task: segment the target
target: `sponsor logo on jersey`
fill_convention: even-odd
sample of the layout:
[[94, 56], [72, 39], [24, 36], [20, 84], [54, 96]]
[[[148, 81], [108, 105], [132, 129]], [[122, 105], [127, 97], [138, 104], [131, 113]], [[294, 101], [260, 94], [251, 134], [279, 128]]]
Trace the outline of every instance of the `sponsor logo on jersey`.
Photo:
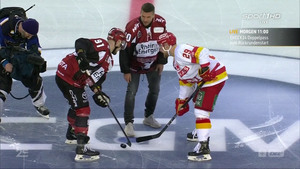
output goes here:
[[161, 18], [156, 18], [155, 21], [163, 23], [164, 21], [165, 23], [165, 20]]
[[137, 54], [135, 54], [139, 57], [151, 57], [156, 55], [159, 51], [159, 47], [156, 41], [148, 41], [150, 42], [140, 43], [136, 45], [136, 50]]
[[90, 75], [94, 82], [98, 82], [100, 79], [105, 73], [105, 71], [103, 67], [100, 67], [99, 69], [95, 71]]
[[62, 69], [66, 70], [68, 65], [67, 66], [67, 62], [66, 64], [63, 60], [59, 63], [59, 65]]
[[154, 27], [154, 31], [153, 29], [154, 33], [163, 33], [164, 32], [164, 28], [162, 27]]
[[139, 28], [140, 24], [138, 23], [136, 23], [133, 28], [132, 31], [133, 33]]
[[178, 74], [181, 78], [182, 77], [188, 72], [190, 68], [187, 66], [183, 67], [179, 72], [178, 70]]

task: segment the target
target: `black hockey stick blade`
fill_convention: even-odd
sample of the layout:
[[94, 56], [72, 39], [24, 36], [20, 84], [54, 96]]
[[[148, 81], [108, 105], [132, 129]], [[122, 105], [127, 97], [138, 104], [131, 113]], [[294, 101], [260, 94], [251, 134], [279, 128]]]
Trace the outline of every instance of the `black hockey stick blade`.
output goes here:
[[[136, 138], [136, 142], [142, 142], [146, 141], [160, 137], [163, 133], [169, 126], [177, 116], [176, 112], [173, 117], [171, 119], [164, 127], [159, 133], [152, 135], [145, 136], [139, 137]], [[181, 107], [185, 107], [188, 103], [196, 94], [205, 83], [205, 81], [201, 82], [193, 93], [188, 99]]]
[[159, 133], [152, 135], [145, 136], [139, 137], [136, 138], [136, 142], [142, 142], [146, 141], [160, 137], [163, 133], [169, 126], [177, 116], [176, 112], [173, 117], [171, 119], [164, 127]]
[[161, 135], [154, 134], [156, 135], [152, 135], [139, 137], [136, 138], [136, 142], [139, 142], [137, 143], [146, 141], [157, 138]]

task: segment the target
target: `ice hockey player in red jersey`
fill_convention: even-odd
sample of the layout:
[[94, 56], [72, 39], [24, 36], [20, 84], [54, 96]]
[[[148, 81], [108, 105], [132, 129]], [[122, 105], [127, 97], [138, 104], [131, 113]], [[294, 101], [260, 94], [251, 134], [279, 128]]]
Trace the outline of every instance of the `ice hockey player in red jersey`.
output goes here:
[[175, 102], [175, 108], [178, 116], [182, 116], [189, 111], [189, 105], [181, 107], [192, 94], [197, 86], [203, 81], [205, 82], [203, 86], [196, 94], [193, 99], [194, 105], [194, 113], [196, 120], [195, 128], [193, 132], [187, 134], [187, 140], [198, 142], [193, 151], [188, 153], [188, 159], [194, 161], [200, 161], [211, 160], [209, 145], [210, 133], [211, 126], [210, 115], [213, 111], [218, 95], [228, 78], [225, 66], [209, 53], [209, 49], [202, 47], [194, 46], [187, 44], [176, 44], [176, 38], [173, 33], [167, 32], [159, 36], [158, 42], [160, 45], [160, 51], [163, 52], [165, 57], [172, 56], [174, 57], [173, 64], [179, 78], [179, 95]]
[[150, 3], [142, 4], [140, 16], [135, 18], [127, 23], [125, 30], [127, 43], [126, 49], [120, 52], [120, 68], [125, 80], [128, 84], [125, 98], [124, 109], [125, 132], [128, 136], [133, 137], [135, 136], [133, 125], [134, 121], [134, 115], [135, 97], [138, 90], [140, 78], [141, 75], [146, 77], [148, 82], [148, 92], [145, 104], [145, 109], [143, 113], [144, 117], [143, 124], [144, 124], [153, 128], [160, 128], [161, 124], [154, 118], [154, 113], [160, 89], [160, 84], [161, 74], [163, 70], [163, 66], [168, 62], [159, 51], [159, 45], [157, 44], [157, 40], [160, 35], [166, 32], [166, 22], [164, 18], [159, 15], [155, 14], [155, 7]]
[[75, 41], [75, 52], [68, 55], [59, 63], [56, 74], [56, 83], [63, 95], [67, 100], [70, 106], [67, 117], [69, 124], [66, 136], [67, 138], [66, 143], [71, 144], [77, 144], [75, 160], [78, 161], [92, 161], [100, 159], [99, 152], [91, 149], [86, 146], [89, 140], [88, 131], [88, 121], [90, 113], [89, 101], [85, 89], [87, 85], [94, 92], [93, 99], [98, 106], [106, 107], [110, 101], [109, 96], [104, 93], [102, 89], [102, 83], [105, 81], [106, 75], [113, 65], [113, 59], [112, 54], [117, 54], [118, 51], [125, 48], [126, 45], [124, 32], [120, 29], [116, 28], [112, 28], [108, 34], [107, 40], [100, 38], [92, 39], [80, 38]]

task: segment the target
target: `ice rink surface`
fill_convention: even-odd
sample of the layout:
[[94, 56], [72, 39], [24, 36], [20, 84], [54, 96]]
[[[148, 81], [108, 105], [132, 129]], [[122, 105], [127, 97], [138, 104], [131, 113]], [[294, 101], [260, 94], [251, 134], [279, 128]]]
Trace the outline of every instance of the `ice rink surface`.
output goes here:
[[[40, 24], [39, 38], [43, 49], [42, 55], [48, 62], [47, 72], [42, 74], [47, 97], [46, 104], [51, 112], [49, 120], [44, 119], [36, 113], [29, 97], [21, 100], [15, 100], [10, 95], [5, 103], [0, 126], [0, 169], [37, 169], [114, 168], [163, 169], [179, 168], [224, 168], [265, 168], [269, 169], [300, 168], [300, 62], [300, 47], [280, 46], [238, 46], [230, 45], [230, 30], [242, 28], [299, 28], [299, 0], [276, 1], [270, 0], [226, 0], [222, 1], [200, 0], [162, 0], [150, 1], [155, 3], [157, 13], [163, 16], [167, 21], [167, 29], [175, 34], [179, 43], [187, 43], [208, 47], [215, 56], [226, 65], [229, 78], [220, 94], [214, 111], [211, 115], [212, 127], [210, 147], [212, 160], [204, 162], [192, 162], [187, 160], [187, 153], [193, 149], [196, 143], [186, 141], [186, 134], [194, 129], [195, 122], [193, 110], [181, 117], [177, 117], [160, 138], [138, 144], [132, 137], [132, 146], [122, 150], [120, 143], [127, 142], [119, 127], [108, 108], [101, 108], [96, 106], [91, 97], [92, 93], [88, 90], [91, 109], [91, 114], [89, 124], [90, 147], [100, 151], [100, 160], [92, 163], [79, 163], [74, 161], [75, 153], [75, 146], [64, 144], [67, 125], [67, 112], [69, 107], [55, 83], [54, 76], [57, 65], [64, 56], [73, 51], [74, 41], [80, 37], [94, 38], [99, 37], [105, 38], [111, 27], [117, 27], [124, 28], [132, 11], [139, 11], [140, 7], [133, 8], [135, 0], [90, 0], [86, 1], [74, 0], [61, 1], [57, 0], [46, 1], [32, 0], [21, 1], [17, 0], [0, 0], [0, 7], [20, 6], [26, 9], [32, 5], [37, 5], [28, 12], [29, 16], [37, 19]], [[161, 89], [155, 115], [159, 122], [165, 125], [175, 113], [174, 104], [179, 88], [177, 76], [170, 61], [166, 66], [162, 76]], [[111, 108], [124, 128], [123, 107], [126, 89], [126, 84], [119, 70], [118, 57], [114, 55], [115, 65], [103, 85], [103, 89], [111, 98]], [[161, 129], [152, 129], [142, 124], [145, 100], [147, 92], [147, 78], [142, 75], [139, 90], [136, 97], [135, 116], [135, 128], [137, 137], [158, 133]], [[17, 97], [22, 97], [28, 94], [26, 89], [20, 82], [14, 81], [12, 89], [12, 94]], [[263, 17], [253, 18], [248, 17], [260, 14], [281, 16], [277, 18]]]
[[[90, 147], [101, 152], [100, 160], [92, 163], [79, 163], [74, 161], [75, 147], [64, 143], [67, 126], [66, 116], [68, 108], [66, 103], [56, 85], [53, 76], [44, 77], [45, 90], [47, 95], [47, 105], [51, 111], [51, 118], [46, 120], [39, 117], [32, 106], [29, 98], [18, 100], [9, 97], [6, 103], [5, 110], [0, 127], [1, 135], [0, 168], [51, 168], [55, 169], [64, 168], [179, 168], [294, 168], [300, 168], [299, 113], [299, 85], [263, 79], [231, 75], [219, 97], [215, 110], [211, 115], [212, 121], [211, 143], [210, 144], [212, 160], [205, 162], [192, 162], [187, 160], [187, 153], [193, 149], [196, 143], [186, 141], [186, 133], [193, 131], [195, 119], [192, 111], [181, 117], [177, 117], [172, 124], [160, 138], [138, 144], [132, 139], [132, 146], [125, 149], [120, 148], [120, 144], [127, 141], [108, 109], [97, 107], [90, 97], [91, 112], [89, 136], [91, 136]], [[174, 101], [178, 93], [178, 85], [177, 76], [174, 71], [165, 71], [162, 76], [161, 89], [155, 116], [162, 124], [166, 124], [174, 114]], [[104, 84], [103, 89], [111, 98], [111, 107], [124, 128], [123, 115], [123, 102], [125, 94], [126, 84], [120, 71], [109, 72], [108, 78]], [[161, 129], [153, 129], [142, 125], [144, 104], [147, 91], [147, 83], [146, 78], [141, 78], [140, 88], [136, 97], [135, 120], [135, 128], [137, 136], [141, 136], [158, 133]], [[20, 82], [14, 82], [12, 94], [19, 97], [28, 94]], [[87, 92], [91, 97], [91, 91]]]

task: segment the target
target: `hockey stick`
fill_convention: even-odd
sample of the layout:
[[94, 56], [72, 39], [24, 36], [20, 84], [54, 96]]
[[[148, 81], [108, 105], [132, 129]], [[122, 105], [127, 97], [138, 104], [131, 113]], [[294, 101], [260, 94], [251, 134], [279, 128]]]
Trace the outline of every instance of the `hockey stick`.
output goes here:
[[[142, 142], [146, 141], [160, 137], [173, 121], [177, 116], [177, 113], [175, 113], [173, 117], [171, 119], [159, 133], [152, 135], [145, 136], [139, 137], [136, 138], [136, 142]], [[202, 81], [200, 85], [198, 85], [198, 87], [196, 89], [188, 99], [181, 107], [185, 107], [188, 103], [196, 94], [200, 89], [204, 85], [205, 81]]]
[[[120, 123], [115, 115], [115, 114], [112, 110], [108, 102], [104, 99], [106, 103], [108, 108], [116, 121], [121, 129], [127, 140], [127, 143], [126, 144], [130, 147], [131, 147], [131, 143], [132, 144], [127, 135], [122, 127]], [[90, 72], [87, 70], [85, 71], [88, 76], [91, 76]], [[103, 94], [100, 92], [101, 97], [104, 98]], [[123, 148], [127, 148], [125, 147], [127, 146], [123, 147], [121, 143], [121, 147]]]
[[33, 5], [24, 11], [27, 12], [28, 11], [35, 6], [35, 4]]
[[[108, 107], [111, 113], [115, 119], [121, 129], [127, 140], [127, 143], [126, 143], [130, 148], [131, 146], [131, 142], [128, 137], [121, 125], [114, 113], [111, 108], [109, 104], [106, 102], [107, 103], [107, 107]], [[124, 147], [122, 147], [122, 143], [121, 146], [122, 148], [126, 148], [126, 146]], [[102, 93], [99, 94], [103, 97]]]

